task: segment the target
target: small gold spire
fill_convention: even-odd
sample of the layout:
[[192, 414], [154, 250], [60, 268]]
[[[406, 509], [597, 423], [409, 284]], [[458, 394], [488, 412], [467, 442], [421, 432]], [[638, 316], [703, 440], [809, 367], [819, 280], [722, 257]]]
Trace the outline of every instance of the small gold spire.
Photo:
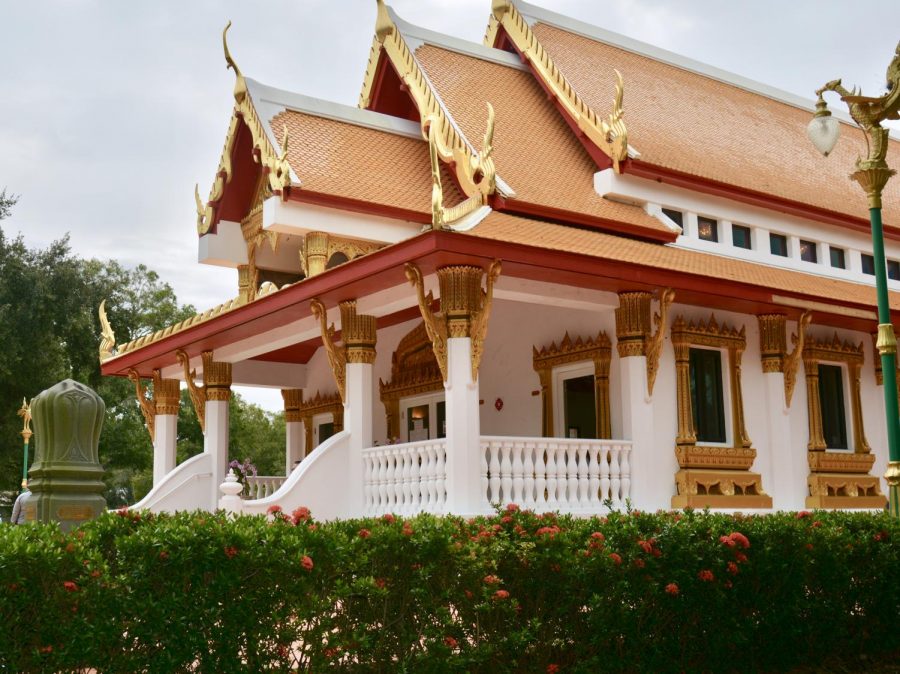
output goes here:
[[229, 20], [222, 34], [224, 55], [227, 64], [227, 68], [235, 70], [236, 80], [234, 90], [234, 98], [238, 103], [242, 103], [247, 94], [247, 88], [245, 79], [236, 63], [231, 55], [227, 42], [227, 33], [233, 22]]
[[103, 300], [99, 307], [99, 318], [101, 326], [101, 342], [99, 348], [99, 358], [101, 363], [113, 357], [115, 346], [115, 336], [107, 317], [105, 310], [105, 300]]

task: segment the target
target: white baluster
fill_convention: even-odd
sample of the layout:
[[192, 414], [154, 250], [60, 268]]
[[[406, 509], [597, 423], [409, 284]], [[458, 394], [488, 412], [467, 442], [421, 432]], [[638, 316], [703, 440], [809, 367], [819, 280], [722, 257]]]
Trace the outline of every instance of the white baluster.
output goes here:
[[570, 509], [577, 508], [578, 502], [578, 477], [577, 454], [577, 443], [569, 443], [566, 450], [567, 460], [566, 464], [567, 472], [567, 504]]
[[600, 452], [600, 448], [597, 443], [591, 443], [589, 447], [589, 483], [588, 487], [589, 495], [589, 507], [595, 510], [599, 507], [599, 501], [598, 492], [600, 488], [600, 469], [598, 461], [598, 452]]
[[392, 446], [387, 455], [387, 471], [386, 492], [387, 490], [386, 506], [387, 512], [392, 512], [397, 510], [397, 479], [396, 448]]
[[526, 450], [524, 443], [518, 442], [511, 442], [511, 450], [513, 454], [512, 467], [512, 496], [510, 500], [513, 503], [519, 504], [523, 503], [524, 469], [523, 454]]
[[501, 449], [501, 484], [502, 498], [497, 500], [502, 503], [511, 502], [512, 490], [512, 464], [511, 459], [512, 443], [503, 441]]
[[522, 504], [529, 508], [533, 505], [535, 498], [534, 494], [535, 482], [535, 443], [531, 442], [525, 442], [522, 452], [523, 460], [523, 472], [524, 472]]
[[409, 447], [404, 450], [402, 455], [403, 465], [402, 475], [403, 479], [402, 489], [403, 495], [403, 504], [405, 512], [409, 513], [413, 511], [415, 506], [413, 491], [413, 457], [414, 447]]
[[421, 489], [420, 489], [423, 511], [430, 512], [434, 500], [433, 496], [434, 474], [433, 456], [434, 448], [432, 444], [423, 449], [421, 456]]
[[558, 508], [557, 492], [558, 488], [558, 464], [559, 444], [555, 442], [550, 442], [547, 446], [547, 463], [546, 467], [547, 475], [547, 504], [550, 509], [554, 509]]
[[588, 488], [588, 449], [590, 444], [586, 442], [579, 443], [577, 452], [578, 458], [578, 507], [582, 509], [586, 509], [589, 503]]
[[437, 502], [442, 508], [446, 502], [446, 441], [442, 441], [438, 448], [436, 466], [436, 472]]
[[492, 440], [489, 445], [490, 449], [490, 461], [489, 465], [490, 475], [489, 479], [490, 489], [490, 502], [495, 503], [500, 502], [500, 489], [501, 481], [500, 474], [501, 470], [500, 465], [500, 443]]
[[549, 450], [546, 442], [538, 442], [536, 446], [535, 459], [535, 493], [534, 502], [536, 506], [542, 506], [546, 504], [547, 500], [547, 481], [546, 479]]
[[423, 497], [422, 466], [423, 456], [427, 451], [427, 447], [419, 447], [412, 455], [411, 477], [412, 479], [412, 496], [415, 512], [420, 512], [425, 499]]
[[489, 488], [489, 465], [488, 461], [489, 443], [482, 440], [480, 444], [480, 454], [479, 454], [481, 473], [481, 495], [485, 503], [490, 503]]
[[610, 465], [611, 483], [610, 488], [613, 507], [616, 508], [621, 505], [620, 492], [621, 487], [619, 457], [620, 448], [617, 444], [610, 447]]
[[600, 500], [604, 501], [610, 498], [609, 488], [610, 490], [609, 467], [607, 455], [608, 451], [608, 445], [601, 445], [599, 455], [600, 485]]
[[388, 454], [388, 450], [384, 449], [377, 453], [378, 478], [377, 487], [378, 496], [377, 507], [379, 512], [386, 512], [387, 509], [388, 495], [387, 483], [388, 479], [388, 463], [387, 458]]
[[621, 492], [621, 499], [623, 502], [631, 498], [631, 471], [630, 463], [631, 445], [622, 445], [620, 456]]
[[364, 464], [364, 496], [365, 502], [364, 506], [367, 513], [371, 514], [372, 508], [372, 452], [364, 454], [363, 460]]

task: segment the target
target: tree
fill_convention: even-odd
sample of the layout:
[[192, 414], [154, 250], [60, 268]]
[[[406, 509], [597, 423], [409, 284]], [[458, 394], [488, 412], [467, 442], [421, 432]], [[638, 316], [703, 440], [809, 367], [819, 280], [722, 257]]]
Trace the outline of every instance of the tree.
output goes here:
[[0, 194], [0, 221], [10, 216], [12, 206], [16, 204], [19, 197], [16, 195], [8, 195], [5, 188]]

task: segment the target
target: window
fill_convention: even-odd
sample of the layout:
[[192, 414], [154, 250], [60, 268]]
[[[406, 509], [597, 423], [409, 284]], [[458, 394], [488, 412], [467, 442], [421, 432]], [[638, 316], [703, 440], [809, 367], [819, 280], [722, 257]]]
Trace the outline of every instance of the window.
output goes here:
[[664, 215], [665, 215], [674, 222], [680, 227], [683, 227], [683, 212], [667, 208], [663, 208], [662, 211]]
[[887, 274], [889, 279], [894, 280], [900, 280], [900, 262], [893, 260], [887, 260]]
[[875, 275], [875, 269], [874, 258], [872, 255], [862, 254], [861, 259], [862, 273], [870, 275]]
[[318, 443], [320, 444], [329, 438], [335, 433], [334, 429], [334, 425], [333, 421], [318, 424]]
[[732, 242], [735, 247], [747, 249], [751, 249], [751, 232], [749, 227], [733, 224], [732, 227]]
[[842, 248], [830, 247], [830, 262], [832, 267], [837, 268], [846, 269], [845, 252]]
[[407, 436], [409, 442], [413, 442], [430, 439], [429, 432], [429, 404], [424, 404], [407, 408]]
[[399, 420], [401, 424], [401, 435], [398, 442], [416, 442], [446, 437], [446, 404], [442, 390], [403, 398], [399, 402]]
[[564, 403], [564, 422], [565, 436], [571, 438], [596, 438], [596, 411], [594, 379], [594, 374], [574, 377], [563, 381]]
[[813, 242], [804, 240], [800, 240], [800, 252], [801, 260], [808, 262], [817, 263], [817, 245]]
[[819, 396], [821, 412], [823, 436], [828, 449], [848, 449], [843, 387], [843, 372], [841, 366], [820, 364], [818, 368], [819, 378]]
[[700, 216], [698, 219], [698, 235], [700, 239], [713, 242], [718, 242], [718, 224], [716, 220]]
[[784, 257], [788, 257], [787, 246], [787, 240], [786, 236], [778, 234], [771, 233], [769, 234], [770, 244], [770, 254]]
[[721, 352], [715, 350], [690, 348], [690, 384], [694, 426], [698, 442], [725, 442], [726, 438], [722, 379]]

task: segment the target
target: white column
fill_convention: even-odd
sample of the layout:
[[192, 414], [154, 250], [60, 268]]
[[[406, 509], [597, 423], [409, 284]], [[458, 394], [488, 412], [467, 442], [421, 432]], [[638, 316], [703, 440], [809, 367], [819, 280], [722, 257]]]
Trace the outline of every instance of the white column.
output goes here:
[[153, 486], [159, 484], [164, 477], [175, 468], [176, 462], [177, 414], [160, 414], [158, 410], [154, 420], [154, 438], [153, 449], [154, 453], [153, 470]]
[[210, 509], [214, 510], [217, 506], [220, 494], [219, 487], [227, 473], [229, 438], [229, 400], [207, 400], [205, 404], [205, 419], [204, 452], [211, 455], [212, 486], [209, 503]]
[[635, 507], [644, 510], [669, 509], [674, 491], [674, 477], [677, 467], [674, 457], [674, 442], [659, 442], [655, 436], [653, 404], [648, 395], [646, 356], [641, 356], [620, 357], [620, 371], [623, 407], [623, 432], [626, 440], [632, 441], [631, 466], [631, 499]]
[[[807, 451], [796, 451], [792, 448], [789, 410], [785, 406], [784, 374], [780, 372], [764, 372], [763, 376], [766, 395], [766, 425], [768, 433], [767, 439], [770, 452], [771, 487], [766, 490], [772, 494], [774, 510], [797, 510], [805, 508], [806, 476], [808, 471], [798, 471], [796, 456], [801, 456], [805, 464]], [[797, 404], [798, 393], [797, 389], [802, 387], [795, 387], [793, 405]]]
[[478, 382], [472, 380], [471, 338], [449, 338], [447, 342], [448, 360], [447, 364], [448, 378], [445, 384], [446, 417], [447, 429], [447, 512], [463, 515], [473, 515], [483, 512], [487, 507], [480, 492], [480, 415]]
[[297, 462], [302, 460], [305, 456], [305, 431], [302, 421], [286, 421], [286, 476], [290, 474], [296, 466]]
[[363, 505], [363, 464], [361, 451], [373, 446], [372, 420], [373, 404], [373, 367], [372, 363], [356, 362], [347, 362], [346, 367], [346, 399], [344, 407], [344, 429], [350, 433], [349, 448], [348, 486], [350, 490], [348, 504], [352, 516], [362, 515]]

